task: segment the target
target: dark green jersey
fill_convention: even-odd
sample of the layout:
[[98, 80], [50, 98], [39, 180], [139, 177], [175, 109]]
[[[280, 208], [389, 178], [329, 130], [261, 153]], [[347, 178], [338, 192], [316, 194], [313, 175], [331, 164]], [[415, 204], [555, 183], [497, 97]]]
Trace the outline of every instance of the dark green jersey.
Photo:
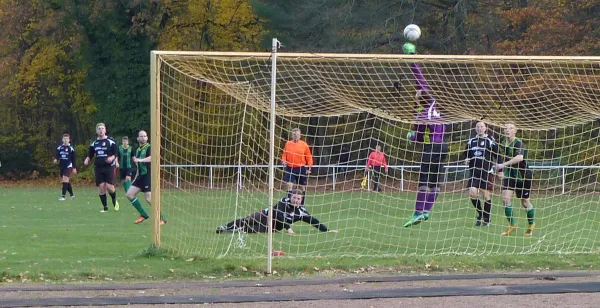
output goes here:
[[[139, 159], [142, 159], [150, 156], [151, 154], [150, 145], [151, 144], [147, 143], [146, 144], [142, 146], [137, 148], [135, 156]], [[150, 167], [151, 163], [149, 162], [145, 162], [143, 163], [138, 163], [138, 175], [141, 176], [148, 175], [150, 172]]]
[[130, 146], [129, 145], [126, 149], [122, 144], [118, 149], [119, 154], [118, 159], [119, 157], [120, 168], [123, 169], [128, 169], [132, 168], [132, 159], [132, 147]]
[[527, 150], [524, 144], [519, 138], [515, 138], [512, 142], [508, 143], [508, 141], [504, 140], [503, 146], [505, 158], [504, 161], [508, 161], [515, 157], [519, 155], [523, 155], [523, 159], [520, 163], [513, 165], [504, 168], [504, 177], [511, 178], [521, 180], [525, 178], [525, 173], [528, 169], [527, 160]]

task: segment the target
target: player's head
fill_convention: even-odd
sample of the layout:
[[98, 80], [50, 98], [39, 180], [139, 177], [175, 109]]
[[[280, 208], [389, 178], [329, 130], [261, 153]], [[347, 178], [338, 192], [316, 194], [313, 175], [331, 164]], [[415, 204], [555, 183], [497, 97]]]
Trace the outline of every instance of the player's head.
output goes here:
[[377, 144], [375, 147], [375, 151], [377, 152], [381, 152], [382, 148], [380, 144]]
[[505, 135], [507, 138], [511, 139], [515, 137], [517, 132], [517, 128], [515, 124], [509, 123], [510, 124], [506, 124], [504, 129]]
[[68, 133], [64, 133], [62, 137], [63, 146], [64, 145], [69, 145], [70, 141], [70, 135]]
[[300, 206], [302, 203], [303, 195], [301, 190], [300, 189], [296, 189], [291, 191], [290, 198], [291, 204], [295, 206]]
[[124, 136], [122, 139], [122, 145], [126, 147], [129, 145], [129, 141], [128, 136]]
[[140, 145], [143, 145], [147, 143], [148, 141], [148, 136], [146, 131], [144, 130], [140, 130], [137, 135], [137, 140]]
[[300, 140], [301, 136], [301, 132], [299, 128], [295, 128], [291, 130], [291, 134], [292, 140], [296, 141]]
[[106, 125], [103, 123], [100, 123], [96, 124], [96, 132], [98, 137], [105, 137], [106, 135]]
[[475, 127], [476, 134], [479, 136], [483, 136], [485, 135], [487, 131], [487, 127], [485, 123], [481, 121], [478, 121]]

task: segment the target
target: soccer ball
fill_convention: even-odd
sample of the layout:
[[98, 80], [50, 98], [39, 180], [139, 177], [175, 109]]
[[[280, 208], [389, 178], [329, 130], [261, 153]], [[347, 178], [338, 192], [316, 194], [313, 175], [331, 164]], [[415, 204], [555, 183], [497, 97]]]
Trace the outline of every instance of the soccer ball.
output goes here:
[[415, 41], [419, 39], [421, 34], [421, 31], [419, 27], [415, 24], [410, 24], [404, 28], [404, 37], [410, 41]]

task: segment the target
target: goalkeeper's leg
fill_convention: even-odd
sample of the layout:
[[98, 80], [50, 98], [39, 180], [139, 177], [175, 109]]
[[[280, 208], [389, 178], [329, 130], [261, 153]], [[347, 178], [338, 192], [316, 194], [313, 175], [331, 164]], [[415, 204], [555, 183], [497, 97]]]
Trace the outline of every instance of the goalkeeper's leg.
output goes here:
[[430, 174], [431, 164], [426, 162], [422, 162], [420, 167], [419, 180], [419, 186], [416, 198], [415, 205], [415, 210], [411, 218], [402, 226], [407, 227], [419, 224], [424, 221], [428, 218], [424, 214], [429, 193], [428, 191], [430, 180]]

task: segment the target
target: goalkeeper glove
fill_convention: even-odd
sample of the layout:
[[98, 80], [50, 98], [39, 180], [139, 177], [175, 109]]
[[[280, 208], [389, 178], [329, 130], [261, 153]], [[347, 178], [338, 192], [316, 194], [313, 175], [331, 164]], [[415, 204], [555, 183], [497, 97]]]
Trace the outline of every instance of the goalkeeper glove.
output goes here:
[[416, 54], [416, 46], [412, 43], [408, 42], [403, 45], [403, 52], [406, 54]]
[[413, 131], [409, 131], [407, 134], [407, 139], [411, 140], [415, 135], [415, 132]]

